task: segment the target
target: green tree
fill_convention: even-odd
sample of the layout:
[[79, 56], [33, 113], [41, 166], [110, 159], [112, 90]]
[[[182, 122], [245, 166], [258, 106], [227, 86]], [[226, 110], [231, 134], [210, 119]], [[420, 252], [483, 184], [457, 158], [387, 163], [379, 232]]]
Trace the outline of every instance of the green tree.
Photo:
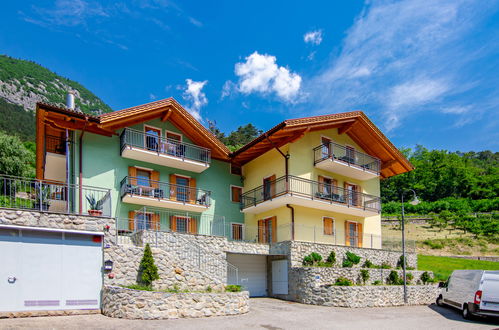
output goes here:
[[34, 177], [34, 170], [35, 154], [29, 150], [25, 148], [20, 139], [16, 136], [10, 136], [0, 131], [0, 174], [25, 177]]
[[139, 270], [139, 283], [148, 287], [151, 287], [153, 281], [159, 279], [158, 269], [154, 262], [154, 260], [151, 249], [149, 244], [146, 244], [144, 251], [144, 254], [140, 263]]

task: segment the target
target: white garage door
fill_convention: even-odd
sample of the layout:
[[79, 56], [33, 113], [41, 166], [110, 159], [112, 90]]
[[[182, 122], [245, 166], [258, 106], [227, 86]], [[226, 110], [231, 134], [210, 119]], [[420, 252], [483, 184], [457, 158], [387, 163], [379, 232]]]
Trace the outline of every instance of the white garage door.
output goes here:
[[102, 245], [100, 237], [89, 234], [54, 232], [35, 230], [0, 228], [0, 302], [0, 311], [53, 310], [76, 309], [98, 309], [100, 305], [100, 292], [102, 284], [101, 268], [102, 264]]
[[236, 254], [227, 254], [227, 261], [238, 268], [239, 283], [249, 292], [251, 297], [262, 296], [267, 296], [267, 273], [266, 256], [258, 255]]

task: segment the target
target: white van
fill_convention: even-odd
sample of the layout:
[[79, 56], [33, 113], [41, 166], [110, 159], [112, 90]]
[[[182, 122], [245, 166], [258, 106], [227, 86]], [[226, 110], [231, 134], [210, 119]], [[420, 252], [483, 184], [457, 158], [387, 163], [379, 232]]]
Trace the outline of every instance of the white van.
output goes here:
[[464, 318], [468, 319], [475, 315], [494, 316], [499, 318], [499, 271], [469, 270], [455, 270], [451, 275], [446, 283], [442, 282], [438, 285], [442, 288], [439, 296], [436, 301], [438, 306], [448, 305], [452, 307], [460, 309]]

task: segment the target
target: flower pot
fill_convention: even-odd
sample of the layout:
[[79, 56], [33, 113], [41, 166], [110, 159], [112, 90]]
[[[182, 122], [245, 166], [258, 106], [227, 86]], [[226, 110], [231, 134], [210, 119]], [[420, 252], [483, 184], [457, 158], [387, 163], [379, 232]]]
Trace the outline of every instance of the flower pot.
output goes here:
[[102, 212], [103, 214], [102, 210], [88, 210], [88, 214], [92, 216], [102, 216]]

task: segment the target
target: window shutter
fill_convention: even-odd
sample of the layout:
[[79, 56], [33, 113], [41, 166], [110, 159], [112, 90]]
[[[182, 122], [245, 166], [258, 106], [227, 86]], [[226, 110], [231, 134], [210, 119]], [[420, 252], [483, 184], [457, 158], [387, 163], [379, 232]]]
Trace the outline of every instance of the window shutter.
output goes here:
[[258, 220], [258, 242], [260, 243], [264, 243], [264, 220]]
[[131, 166], [129, 167], [128, 168], [129, 184], [133, 185], [137, 185], [137, 181], [136, 179], [137, 173], [137, 169], [134, 167]]
[[160, 173], [157, 171], [152, 171], [151, 176], [151, 187], [154, 188], [159, 188], [159, 184], [158, 182], [160, 179]]
[[355, 193], [354, 197], [355, 205], [357, 206], [361, 206], [361, 195], [360, 197], [361, 187], [359, 185], [355, 185], [354, 188]]
[[170, 215], [170, 229], [172, 232], [176, 232], [177, 230], [177, 217], [172, 215], [171, 217]]
[[151, 226], [153, 230], [157, 230], [156, 231], [160, 229], [160, 214], [152, 214], [151, 217], [152, 226]]
[[335, 179], [332, 180], [333, 190], [332, 189], [333, 193], [338, 194], [338, 181]]
[[176, 177], [174, 174], [170, 174], [169, 178], [170, 188], [170, 199], [172, 200], [176, 200], [176, 194], [177, 190], [176, 183]]
[[189, 199], [192, 204], [195, 204], [197, 199], [196, 183], [196, 179], [194, 178], [190, 178], [189, 181]]
[[128, 214], [128, 226], [129, 230], [133, 231], [135, 226], [135, 211], [129, 211]]
[[333, 235], [333, 219], [331, 218], [324, 218], [323, 221], [324, 234], [327, 235]]
[[319, 185], [318, 187], [318, 191], [319, 193], [323, 193], [324, 191], [324, 177], [319, 175], [318, 178]]
[[363, 227], [361, 223], [358, 223], [357, 226], [358, 243], [358, 247], [362, 247], [363, 243], [363, 234], [362, 227]]
[[189, 233], [193, 234], [197, 234], [197, 223], [196, 219], [192, 218], [189, 218], [188, 222], [189, 226]]
[[347, 221], [344, 222], [345, 226], [345, 244], [346, 246], [350, 246], [350, 239], [349, 226], [349, 222]]
[[277, 217], [275, 216], [271, 218], [272, 237], [272, 242], [277, 242]]
[[238, 187], [231, 187], [231, 197], [233, 202], [237, 202], [239, 203], [241, 199], [241, 189]]

